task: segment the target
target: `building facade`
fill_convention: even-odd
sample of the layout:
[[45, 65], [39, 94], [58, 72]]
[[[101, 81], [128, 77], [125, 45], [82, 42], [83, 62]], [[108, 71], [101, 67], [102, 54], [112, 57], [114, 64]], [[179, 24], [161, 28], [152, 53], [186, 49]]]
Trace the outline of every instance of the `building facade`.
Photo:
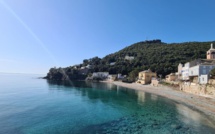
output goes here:
[[215, 64], [210, 64], [212, 65], [206, 64], [201, 64], [197, 65], [193, 67], [192, 66], [189, 70], [189, 76], [190, 78], [194, 83], [205, 84], [208, 82], [210, 71], [215, 68]]
[[184, 67], [182, 64], [181, 73], [180, 71], [181, 77], [181, 79], [184, 80], [189, 80], [189, 74], [190, 62], [188, 62], [184, 64]]
[[211, 44], [211, 48], [207, 51], [206, 56], [207, 54], [207, 59], [215, 59], [215, 49], [213, 48], [213, 44]]
[[157, 74], [156, 73], [151, 71], [152, 70], [144, 70], [146, 71], [139, 72], [138, 79], [136, 83], [145, 84], [150, 84], [152, 79], [152, 78], [156, 78], [157, 76]]
[[126, 54], [125, 59], [126, 60], [131, 60], [129, 61], [134, 60], [134, 56], [127, 56]]
[[111, 74], [109, 75], [108, 76], [108, 80], [111, 81], [116, 81], [117, 79], [117, 74]]
[[109, 75], [109, 72], [94, 72], [92, 75], [93, 78], [96, 78], [107, 79]]
[[204, 84], [208, 83], [209, 77], [210, 79], [210, 74], [211, 70], [215, 68], [215, 49], [213, 48], [213, 44], [211, 44], [211, 48], [207, 51], [206, 55], [207, 59], [198, 59], [185, 63], [183, 67], [183, 64], [179, 64], [178, 67], [178, 71], [181, 80], [189, 80], [195, 83]]
[[166, 76], [166, 81], [175, 81], [177, 77], [175, 73], [172, 73]]

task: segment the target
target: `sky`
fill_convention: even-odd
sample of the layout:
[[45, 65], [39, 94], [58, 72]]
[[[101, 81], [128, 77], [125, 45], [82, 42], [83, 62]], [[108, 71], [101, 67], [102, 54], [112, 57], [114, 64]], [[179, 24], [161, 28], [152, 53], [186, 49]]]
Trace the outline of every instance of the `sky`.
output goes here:
[[0, 0], [0, 72], [15, 73], [23, 73], [46, 74], [51, 67], [66, 67], [82, 63], [83, 59], [88, 59], [97, 56], [101, 58], [111, 53], [116, 52], [125, 47], [137, 42], [147, 40], [160, 39], [164, 42], [168, 43], [196, 41], [215, 41], [215, 13], [214, 9], [215, 1], [211, 0], [203, 1], [205, 0]]

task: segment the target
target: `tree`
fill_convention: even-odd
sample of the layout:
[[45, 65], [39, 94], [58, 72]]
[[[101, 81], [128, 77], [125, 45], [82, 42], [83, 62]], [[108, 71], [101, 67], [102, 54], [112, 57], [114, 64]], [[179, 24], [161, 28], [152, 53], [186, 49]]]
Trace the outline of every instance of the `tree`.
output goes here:
[[[160, 41], [162, 40], [153, 40], [151, 41], [144, 41], [133, 44], [117, 52], [108, 55], [103, 58], [95, 57], [88, 59], [83, 60], [83, 63], [78, 66], [74, 66], [70, 69], [64, 68], [66, 74], [70, 74], [71, 78], [78, 78], [78, 70], [82, 67], [87, 65], [91, 65], [89, 72], [90, 73], [101, 71], [104, 72], [108, 72], [112, 74], [122, 73], [124, 75], [128, 75], [134, 81], [139, 71], [142, 71], [150, 68], [153, 72], [157, 72], [157, 74], [161, 74], [164, 76], [170, 73], [173, 73], [177, 71], [177, 67], [179, 63], [183, 64], [192, 60], [200, 58], [206, 59], [204, 58], [206, 57], [205, 52], [210, 48], [210, 44], [215, 42], [193, 42], [177, 43], [167, 44]], [[49, 78], [55, 78], [54, 75], [56, 75], [60, 78], [62, 76], [57, 73], [60, 70], [56, 68], [51, 68], [47, 76]], [[134, 56], [134, 60], [130, 61], [124, 60], [126, 55]], [[110, 65], [111, 62], [115, 62], [115, 64], [111, 66]], [[72, 71], [76, 70], [77, 72]]]
[[211, 70], [210, 75], [213, 77], [211, 78], [215, 78], [215, 68]]
[[86, 58], [85, 60], [84, 58], [83, 63], [85, 66], [89, 64], [89, 62]]
[[137, 75], [138, 77], [139, 70], [137, 69], [134, 70], [129, 73], [129, 80], [134, 81], [132, 82], [136, 81]]

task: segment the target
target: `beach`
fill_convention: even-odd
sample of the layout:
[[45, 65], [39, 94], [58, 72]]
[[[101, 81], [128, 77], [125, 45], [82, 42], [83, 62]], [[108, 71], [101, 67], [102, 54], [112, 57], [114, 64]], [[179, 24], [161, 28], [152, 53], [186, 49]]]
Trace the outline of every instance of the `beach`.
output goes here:
[[124, 87], [129, 88], [135, 90], [141, 91], [153, 94], [167, 98], [173, 100], [178, 103], [185, 105], [204, 114], [210, 118], [211, 119], [215, 121], [215, 98], [210, 98], [196, 95], [177, 90], [171, 87], [163, 86], [156, 87], [149, 85], [143, 85], [135, 83], [126, 83], [115, 81], [114, 80], [113, 84]]

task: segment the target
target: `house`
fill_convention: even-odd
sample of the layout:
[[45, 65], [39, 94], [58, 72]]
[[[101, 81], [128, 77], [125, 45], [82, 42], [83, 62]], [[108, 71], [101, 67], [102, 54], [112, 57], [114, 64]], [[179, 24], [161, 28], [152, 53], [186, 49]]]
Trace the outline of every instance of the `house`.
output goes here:
[[92, 75], [93, 79], [94, 78], [107, 79], [108, 78], [109, 72], [94, 72]]
[[170, 73], [170, 74], [166, 76], [166, 81], [175, 81], [177, 79], [177, 75], [174, 73]]
[[189, 80], [189, 70], [190, 68], [199, 64], [200, 64], [202, 59], [198, 59], [185, 63], [184, 65], [180, 63], [179, 62], [178, 69], [178, 73], [179, 79], [187, 81], [185, 80]]
[[209, 60], [209, 61], [205, 60], [205, 62], [201, 63], [198, 65], [194, 66], [189, 69], [189, 76], [191, 81], [195, 83], [204, 84], [208, 83], [209, 75], [211, 70], [215, 68], [215, 60], [211, 60], [213, 61]]
[[189, 76], [191, 81], [195, 83], [203, 84], [207, 84], [210, 76], [208, 75], [210, 75], [210, 71], [215, 68], [215, 49], [213, 48], [213, 44], [211, 44], [211, 48], [207, 51], [206, 56], [207, 59], [199, 59], [195, 66], [190, 67], [189, 72]]
[[214, 68], [215, 68], [215, 59], [198, 59], [194, 60], [190, 62], [185, 63], [185, 64], [181, 69], [181, 64], [179, 64], [178, 68], [179, 78], [182, 80], [190, 80], [195, 83], [206, 84], [208, 82], [209, 76], [210, 71]]
[[113, 74], [109, 74], [111, 75], [108, 75], [108, 79], [109, 81], [113, 81], [117, 80], [117, 75]]
[[117, 77], [118, 80], [121, 80], [125, 78], [127, 76], [125, 75], [123, 76], [122, 74], [118, 74]]
[[126, 60], [130, 60], [130, 61], [134, 59], [134, 57], [132, 56], [127, 56], [126, 54], [125, 59]]
[[115, 62], [111, 62], [110, 65], [111, 66], [115, 65], [117, 63]]
[[180, 71], [181, 75], [181, 79], [184, 80], [189, 80], [189, 70], [190, 64], [188, 61], [187, 64], [186, 62], [182, 68], [181, 69], [181, 73]]
[[215, 68], [215, 49], [213, 48], [213, 44], [211, 44], [211, 48], [207, 51], [206, 55], [207, 59], [198, 59], [185, 63], [183, 67], [183, 64], [179, 64], [178, 67], [178, 73], [180, 77], [181, 80], [189, 80], [195, 83], [204, 84], [208, 83], [210, 72], [211, 70]]
[[138, 79], [136, 83], [145, 84], [150, 84], [152, 79], [152, 78], [156, 78], [157, 76], [157, 74], [156, 73], [151, 71], [152, 70], [144, 70], [146, 71], [139, 72]]
[[92, 69], [92, 65], [89, 65], [89, 63], [86, 67], [86, 68], [91, 69]]

